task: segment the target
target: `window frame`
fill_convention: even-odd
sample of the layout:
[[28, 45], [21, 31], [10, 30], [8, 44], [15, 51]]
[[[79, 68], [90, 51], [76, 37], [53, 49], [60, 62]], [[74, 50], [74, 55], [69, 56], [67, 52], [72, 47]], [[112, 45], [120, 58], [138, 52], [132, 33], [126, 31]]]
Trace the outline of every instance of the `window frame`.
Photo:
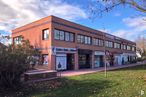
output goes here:
[[[45, 28], [47, 29], [43, 29], [42, 32], [42, 40], [48, 40], [49, 38], [49, 28]], [[48, 33], [46, 33], [47, 30]], [[45, 37], [45, 35], [46, 35], [46, 36]]]

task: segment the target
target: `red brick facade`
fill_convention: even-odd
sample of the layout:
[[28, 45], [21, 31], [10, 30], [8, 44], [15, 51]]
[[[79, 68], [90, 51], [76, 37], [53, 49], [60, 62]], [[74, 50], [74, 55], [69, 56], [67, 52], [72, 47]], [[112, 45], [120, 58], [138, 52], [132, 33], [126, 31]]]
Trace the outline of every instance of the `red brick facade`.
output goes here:
[[[12, 32], [13, 43], [15, 39], [15, 38], [22, 35], [24, 39], [28, 39], [32, 45], [41, 50], [42, 54], [43, 54], [47, 55], [48, 61], [48, 65], [44, 66], [48, 69], [54, 70], [60, 67], [57, 67], [57, 62], [59, 62], [58, 65], [61, 64], [66, 64], [65, 69], [70, 70], [70, 69], [91, 68], [95, 68], [95, 64], [100, 67], [101, 66], [99, 65], [104, 63], [103, 58], [104, 54], [104, 50], [109, 52], [114, 56], [113, 65], [116, 64], [116, 58], [120, 65], [123, 60], [126, 62], [129, 60], [133, 60], [133, 58], [131, 58], [135, 56], [135, 49], [136, 43], [127, 40], [99, 31], [80, 25], [60, 18], [53, 16], [49, 16], [47, 17], [39, 20], [26, 25], [15, 29]], [[43, 35], [42, 33], [44, 29], [48, 29], [49, 30], [49, 34], [47, 39], [45, 40], [42, 39]], [[113, 42], [110, 44], [106, 44], [113, 47], [104, 47], [106, 41]], [[96, 44], [95, 37], [97, 40], [97, 42], [101, 42], [101, 45], [94, 45]], [[124, 48], [124, 44], [125, 46], [127, 48]], [[85, 60], [90, 60], [89, 62]], [[61, 63], [61, 62], [65, 62], [66, 63]], [[70, 65], [68, 64], [72, 64], [72, 66]], [[85, 65], [90, 64], [87, 66]], [[103, 62], [100, 61], [102, 60]]]

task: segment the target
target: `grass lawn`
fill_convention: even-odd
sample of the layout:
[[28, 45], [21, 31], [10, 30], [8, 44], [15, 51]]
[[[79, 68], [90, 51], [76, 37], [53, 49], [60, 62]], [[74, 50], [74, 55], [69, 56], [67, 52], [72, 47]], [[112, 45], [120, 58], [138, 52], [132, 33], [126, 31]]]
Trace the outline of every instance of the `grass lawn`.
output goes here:
[[[140, 66], [139, 66], [122, 69], [112, 71], [108, 71], [108, 74], [106, 79], [104, 76], [104, 72], [100, 72], [92, 74], [89, 74], [64, 78], [52, 81], [38, 83], [34, 83], [27, 85], [26, 85], [21, 89], [18, 90], [14, 92], [14, 91], [9, 92], [7, 91], [0, 93], [0, 96], [4, 97], [146, 97], [146, 81], [144, 81], [143, 76], [146, 75], [146, 66], [144, 65]], [[145, 93], [141, 96], [140, 93], [142, 89]]]

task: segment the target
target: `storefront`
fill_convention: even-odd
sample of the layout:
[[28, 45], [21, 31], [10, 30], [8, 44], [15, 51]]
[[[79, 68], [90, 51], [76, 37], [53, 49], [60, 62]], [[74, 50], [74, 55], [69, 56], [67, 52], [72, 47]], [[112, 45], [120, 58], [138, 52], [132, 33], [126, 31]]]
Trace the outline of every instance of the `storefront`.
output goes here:
[[124, 63], [124, 64], [128, 62], [134, 61], [136, 58], [136, 54], [126, 53], [124, 53], [120, 56], [122, 56], [122, 63]]
[[90, 50], [79, 49], [78, 52], [78, 59], [79, 65], [79, 69], [91, 68], [92, 63], [91, 59], [92, 61], [92, 51]]
[[104, 52], [96, 51], [94, 53], [94, 67], [96, 68], [105, 66], [104, 65]]
[[57, 47], [53, 47], [52, 50], [52, 52], [55, 56], [55, 61], [56, 59], [55, 64], [56, 64], [55, 67], [56, 65], [56, 70], [74, 70], [75, 62], [74, 58], [75, 60], [74, 54], [78, 52], [77, 51], [75, 48], [71, 48]]
[[122, 58], [121, 54], [116, 54], [114, 57], [114, 64], [117, 65], [122, 65]]

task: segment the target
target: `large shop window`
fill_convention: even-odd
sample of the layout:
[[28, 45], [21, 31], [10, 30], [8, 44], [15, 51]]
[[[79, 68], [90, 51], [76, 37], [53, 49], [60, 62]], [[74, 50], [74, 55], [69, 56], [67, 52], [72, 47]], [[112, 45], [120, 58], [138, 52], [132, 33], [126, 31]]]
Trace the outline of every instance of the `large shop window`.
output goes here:
[[22, 36], [18, 36], [14, 38], [14, 44], [21, 44], [23, 37]]
[[54, 32], [54, 39], [59, 40], [67, 41], [72, 42], [74, 42], [75, 36], [76, 35], [70, 32], [59, 30], [55, 29]]
[[42, 57], [42, 64], [44, 65], [48, 65], [48, 59], [49, 61], [48, 56], [48, 54], [43, 54]]
[[49, 37], [49, 29], [45, 29], [43, 30], [42, 31], [42, 38], [43, 40], [47, 40]]
[[77, 39], [78, 41], [78, 43], [87, 44], [91, 44], [91, 37], [83, 35], [78, 35]]

